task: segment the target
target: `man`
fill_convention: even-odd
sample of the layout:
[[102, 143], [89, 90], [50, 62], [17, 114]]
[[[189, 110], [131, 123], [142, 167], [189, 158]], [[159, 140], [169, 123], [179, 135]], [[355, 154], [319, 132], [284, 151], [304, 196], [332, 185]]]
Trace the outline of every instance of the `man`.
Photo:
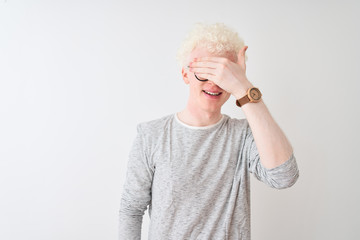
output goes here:
[[[247, 48], [237, 34], [223, 24], [206, 25], [198, 23], [184, 43], [178, 54], [178, 59], [182, 67], [182, 77], [185, 83], [189, 85], [190, 92], [187, 104], [184, 111], [138, 125], [138, 133], [129, 157], [128, 170], [120, 207], [120, 239], [128, 240], [141, 238], [142, 217], [148, 205], [150, 218], [149, 239], [164, 240], [200, 239], [229, 240], [250, 239], [250, 172], [257, 178], [272, 187], [280, 189], [292, 186], [299, 176], [297, 165], [291, 145], [282, 131], [271, 116], [261, 97], [261, 92], [253, 86], [246, 76], [245, 53]], [[221, 113], [221, 107], [229, 98], [231, 94], [237, 99], [235, 107], [241, 107], [247, 119], [235, 119]]]

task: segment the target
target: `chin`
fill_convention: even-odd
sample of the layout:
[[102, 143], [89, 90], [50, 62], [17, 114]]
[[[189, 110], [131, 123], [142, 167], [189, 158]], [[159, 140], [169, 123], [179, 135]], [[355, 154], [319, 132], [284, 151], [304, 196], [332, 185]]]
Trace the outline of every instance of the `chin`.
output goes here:
[[203, 109], [208, 112], [214, 113], [217, 112], [221, 112], [221, 108], [223, 104], [205, 104], [207, 105], [203, 106]]

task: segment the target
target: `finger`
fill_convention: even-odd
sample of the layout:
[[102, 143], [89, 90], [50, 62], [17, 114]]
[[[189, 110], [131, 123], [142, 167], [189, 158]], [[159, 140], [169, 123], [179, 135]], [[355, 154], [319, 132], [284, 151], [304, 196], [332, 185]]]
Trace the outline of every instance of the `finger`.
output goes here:
[[207, 68], [211, 68], [215, 69], [215, 68], [219, 67], [220, 64], [216, 62], [206, 61], [203, 61], [199, 62], [191, 62], [189, 65], [190, 68], [195, 68], [200, 67]]
[[200, 74], [200, 73], [204, 74], [208, 74], [215, 75], [216, 71], [216, 69], [208, 68], [197, 67], [195, 68], [189, 68], [190, 73], [191, 72], [194, 72], [196, 74]]
[[223, 57], [200, 57], [198, 58], [194, 58], [193, 62], [211, 62], [220, 63], [224, 63], [230, 59]]
[[217, 79], [216, 75], [205, 73], [196, 73], [197, 76], [201, 78], [210, 80], [211, 81], [215, 82]]

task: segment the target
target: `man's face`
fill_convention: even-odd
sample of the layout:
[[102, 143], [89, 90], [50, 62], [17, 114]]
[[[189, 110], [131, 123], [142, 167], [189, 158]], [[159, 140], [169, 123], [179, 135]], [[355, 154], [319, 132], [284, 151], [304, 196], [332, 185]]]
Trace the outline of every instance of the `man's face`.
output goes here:
[[[189, 103], [191, 108], [200, 110], [208, 112], [220, 112], [222, 105], [230, 98], [230, 93], [225, 91], [210, 80], [203, 82], [196, 79], [194, 72], [190, 72], [187, 68], [183, 68], [182, 71], [183, 79], [186, 84], [189, 84], [190, 92], [189, 99]], [[188, 63], [190, 63], [194, 57], [195, 58], [210, 56], [217, 56], [217, 55], [212, 54], [203, 48], [197, 47], [190, 54]], [[218, 56], [219, 57], [228, 57], [226, 56]]]

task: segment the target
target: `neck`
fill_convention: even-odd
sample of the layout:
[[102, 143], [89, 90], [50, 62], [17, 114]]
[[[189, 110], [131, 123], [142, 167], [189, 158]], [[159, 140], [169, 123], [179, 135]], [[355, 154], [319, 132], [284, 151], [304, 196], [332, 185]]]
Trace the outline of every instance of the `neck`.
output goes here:
[[222, 116], [220, 108], [218, 111], [211, 112], [209, 111], [205, 111], [201, 109], [196, 109], [192, 108], [188, 105], [185, 109], [177, 114], [178, 118], [183, 122], [188, 125], [198, 127], [207, 126], [212, 125], [216, 123], [220, 120]]

